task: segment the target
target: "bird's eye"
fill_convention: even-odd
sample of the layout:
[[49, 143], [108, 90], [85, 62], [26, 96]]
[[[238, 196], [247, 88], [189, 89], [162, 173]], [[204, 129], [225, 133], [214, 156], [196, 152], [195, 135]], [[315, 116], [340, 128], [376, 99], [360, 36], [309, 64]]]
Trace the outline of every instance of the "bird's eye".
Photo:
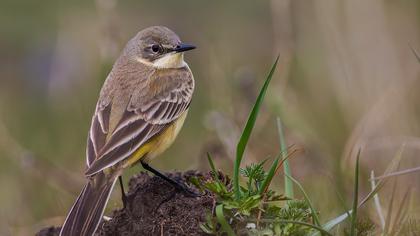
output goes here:
[[157, 53], [161, 51], [162, 50], [162, 46], [158, 44], [153, 44], [151, 47], [152, 51], [155, 53]]

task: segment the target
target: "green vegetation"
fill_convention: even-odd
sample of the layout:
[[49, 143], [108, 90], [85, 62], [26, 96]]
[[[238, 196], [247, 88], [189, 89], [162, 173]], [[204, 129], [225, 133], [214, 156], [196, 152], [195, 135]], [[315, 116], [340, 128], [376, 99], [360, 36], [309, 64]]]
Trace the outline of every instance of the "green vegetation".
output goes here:
[[[402, 230], [415, 229], [412, 225], [405, 224], [406, 208], [409, 196], [409, 191], [405, 194], [393, 224], [394, 228], [390, 229], [391, 212], [381, 230], [377, 230], [375, 224], [367, 217], [359, 218], [359, 208], [373, 198], [378, 199], [378, 192], [384, 185], [387, 178], [381, 179], [377, 184], [372, 176], [372, 191], [359, 203], [359, 195], [360, 161], [361, 149], [357, 154], [354, 172], [353, 199], [352, 209], [322, 225], [319, 215], [304, 188], [291, 174], [285, 141], [280, 119], [277, 119], [278, 131], [280, 139], [280, 153], [275, 158], [267, 172], [264, 168], [265, 160], [240, 168], [244, 152], [256, 120], [267, 89], [277, 65], [278, 57], [268, 75], [251, 112], [238, 144], [232, 180], [217, 170], [210, 154], [207, 155], [212, 175], [211, 180], [196, 179], [192, 181], [197, 187], [215, 194], [217, 198], [217, 204], [214, 215], [209, 214], [205, 223], [201, 224], [201, 229], [207, 233], [217, 235], [225, 234], [232, 236], [237, 234], [258, 235], [333, 235], [332, 230], [340, 224], [344, 224], [342, 234], [351, 236], [364, 235], [371, 235], [380, 232], [384, 235], [395, 235]], [[271, 187], [272, 180], [281, 166], [283, 166], [285, 181], [284, 187], [286, 194], [280, 194]], [[402, 148], [389, 165], [385, 173], [385, 177], [397, 169], [402, 157]], [[303, 196], [303, 200], [294, 197], [293, 184], [298, 187]], [[396, 181], [395, 181], [389, 208], [392, 212], [395, 192]], [[242, 179], [245, 185], [239, 185]], [[347, 225], [346, 219], [350, 219]]]
[[236, 156], [234, 168], [234, 172], [233, 179], [235, 196], [238, 201], [242, 194], [239, 184], [239, 171], [244, 152], [256, 120], [262, 103], [263, 101], [268, 87], [278, 63], [279, 58], [278, 56], [275, 62], [271, 69], [255, 103], [253, 108], [249, 116], [248, 120], [238, 143], [236, 151]]

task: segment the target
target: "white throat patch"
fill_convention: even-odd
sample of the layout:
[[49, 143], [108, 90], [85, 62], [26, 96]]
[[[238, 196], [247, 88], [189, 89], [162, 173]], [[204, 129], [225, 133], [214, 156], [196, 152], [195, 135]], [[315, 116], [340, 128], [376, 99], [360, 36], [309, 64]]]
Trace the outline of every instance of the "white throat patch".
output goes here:
[[183, 53], [170, 53], [154, 61], [155, 62], [150, 62], [142, 58], [137, 58], [137, 61], [144, 64], [157, 68], [178, 68], [185, 67], [186, 64], [183, 57]]

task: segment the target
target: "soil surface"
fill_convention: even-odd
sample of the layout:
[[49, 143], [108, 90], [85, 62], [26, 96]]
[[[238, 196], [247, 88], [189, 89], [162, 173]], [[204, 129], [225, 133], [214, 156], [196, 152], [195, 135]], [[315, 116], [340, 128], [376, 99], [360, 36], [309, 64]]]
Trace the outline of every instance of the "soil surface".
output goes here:
[[[179, 190], [160, 178], [155, 176], [151, 176], [143, 172], [132, 177], [129, 182], [128, 199], [126, 208], [114, 210], [110, 217], [111, 219], [102, 221], [95, 235], [166, 235], [206, 235], [200, 228], [200, 223], [205, 221], [206, 214], [211, 213], [215, 205], [215, 197], [209, 194], [201, 195], [193, 197], [187, 194], [183, 191]], [[180, 182], [184, 182], [189, 178], [193, 176], [204, 176], [201, 172], [189, 171], [184, 173], [177, 173], [169, 174], [170, 177]], [[40, 236], [53, 236], [58, 235], [60, 227], [50, 227], [42, 230], [35, 235]], [[209, 178], [209, 174], [205, 174], [204, 177]], [[195, 189], [191, 186], [190, 189]]]

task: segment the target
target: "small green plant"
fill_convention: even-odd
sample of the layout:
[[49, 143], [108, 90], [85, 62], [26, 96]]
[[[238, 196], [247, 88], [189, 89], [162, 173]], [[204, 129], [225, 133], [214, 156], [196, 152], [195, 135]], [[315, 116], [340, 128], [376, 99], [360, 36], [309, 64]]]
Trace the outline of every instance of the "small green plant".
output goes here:
[[[267, 160], [244, 167], [240, 168], [241, 161], [267, 89], [276, 68], [278, 60], [278, 57], [269, 73], [252, 110], [237, 146], [237, 150], [235, 162], [233, 180], [231, 181], [227, 178], [221, 175], [216, 169], [210, 155], [208, 155], [209, 164], [212, 170], [211, 180], [194, 180], [194, 183], [200, 188], [212, 192], [217, 198], [217, 205], [215, 209], [215, 216], [209, 214], [205, 223], [200, 226], [204, 232], [211, 234], [219, 235], [223, 234], [232, 235], [245, 233], [249, 235], [305, 235], [316, 230], [324, 231], [312, 223], [314, 214], [307, 201], [293, 200], [293, 182], [285, 177], [287, 187], [286, 191], [289, 198], [269, 188], [272, 181], [281, 166], [285, 163], [284, 170], [287, 175], [291, 173], [287, 163], [288, 153], [279, 119], [278, 123], [280, 142], [280, 154], [275, 157], [268, 171], [265, 171], [264, 166]], [[240, 179], [244, 179], [245, 186], [240, 186]]]
[[[299, 200], [292, 200], [268, 188], [260, 194], [262, 187], [262, 182], [267, 179], [268, 173], [264, 170], [263, 165], [266, 161], [255, 164], [252, 164], [240, 170], [241, 175], [246, 181], [246, 186], [241, 186], [241, 196], [238, 200], [231, 191], [230, 182], [223, 182], [215, 169], [212, 169], [212, 178], [199, 184], [216, 195], [218, 204], [216, 208], [216, 217], [207, 216], [207, 222], [200, 226], [206, 233], [218, 235], [225, 233], [232, 235], [244, 233], [251, 235], [306, 235], [314, 229], [311, 228], [312, 216], [311, 209], [305, 201]], [[210, 166], [213, 166], [211, 158], [209, 157]], [[295, 222], [301, 222], [306, 224], [295, 224]], [[239, 230], [232, 230], [234, 228]]]

